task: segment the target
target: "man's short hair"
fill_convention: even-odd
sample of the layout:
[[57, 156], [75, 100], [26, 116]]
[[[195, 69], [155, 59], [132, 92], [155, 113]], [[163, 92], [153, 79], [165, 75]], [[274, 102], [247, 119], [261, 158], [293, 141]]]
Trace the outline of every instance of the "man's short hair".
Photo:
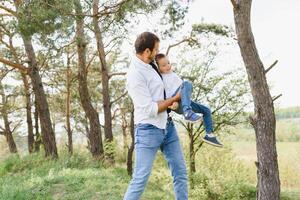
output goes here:
[[156, 43], [160, 41], [158, 37], [154, 34], [150, 32], [142, 32], [137, 38], [135, 42], [135, 49], [137, 54], [139, 54], [143, 53], [148, 47], [150, 51], [154, 51], [153, 50], [155, 46], [155, 42]]

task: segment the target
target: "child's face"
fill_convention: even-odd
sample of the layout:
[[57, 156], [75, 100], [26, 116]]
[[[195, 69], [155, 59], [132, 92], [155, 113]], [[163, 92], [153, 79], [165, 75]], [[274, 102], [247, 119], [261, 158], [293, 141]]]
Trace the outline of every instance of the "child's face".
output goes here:
[[159, 69], [159, 71], [162, 73], [167, 73], [171, 72], [171, 65], [167, 57], [162, 57], [164, 58], [159, 59], [157, 65], [158, 63]]

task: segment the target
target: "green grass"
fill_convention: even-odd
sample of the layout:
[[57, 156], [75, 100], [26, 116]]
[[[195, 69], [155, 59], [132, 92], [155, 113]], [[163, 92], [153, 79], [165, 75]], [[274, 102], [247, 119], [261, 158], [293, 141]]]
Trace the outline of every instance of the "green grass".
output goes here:
[[[277, 142], [277, 149], [279, 168], [280, 174], [281, 186], [283, 190], [300, 190], [300, 159], [299, 155], [300, 153], [300, 146], [299, 142]], [[244, 141], [240, 142], [235, 142], [232, 143], [233, 152], [236, 154], [237, 158], [244, 162], [247, 167], [248, 167], [250, 176], [250, 182], [254, 184], [256, 183], [256, 168], [254, 163], [257, 159], [256, 154], [256, 146], [255, 142]]]
[[[70, 158], [66, 153], [60, 152], [60, 158], [56, 160], [45, 159], [42, 154], [35, 154], [21, 158], [15, 155], [9, 157], [0, 163], [0, 200], [15, 200], [62, 199], [71, 200], [76, 199], [81, 200], [91, 199], [118, 200], [122, 199], [131, 178], [127, 174], [124, 164], [118, 163], [118, 167], [108, 167], [97, 162], [91, 159], [87, 153], [76, 154]], [[204, 200], [209, 200], [213, 199], [218, 200], [227, 199], [236, 200], [240, 199], [248, 200], [255, 199], [255, 186], [248, 182], [249, 174], [247, 174], [247, 168], [231, 154], [229, 149], [219, 149], [214, 151], [214, 148], [208, 147], [204, 147], [201, 152], [211, 152], [209, 153], [200, 153], [197, 157], [197, 172], [194, 176], [195, 185], [195, 189], [190, 191], [190, 200], [198, 200], [200, 197]], [[172, 179], [169, 171], [161, 153], [158, 153], [150, 179], [141, 200], [167, 200], [174, 199], [173, 195]], [[282, 199], [293, 200], [299, 198], [299, 192], [293, 190], [288, 191], [284, 191]]]
[[[276, 141], [279, 142], [300, 142], [300, 121], [299, 117], [294, 119], [285, 119], [277, 120], [276, 125]], [[255, 133], [253, 127], [248, 124], [246, 125], [239, 125], [229, 130], [235, 135], [231, 135], [229, 138], [234, 141], [255, 141]]]
[[[70, 158], [65, 154], [60, 153], [60, 157], [57, 161], [49, 160], [45, 160], [41, 154], [30, 155], [20, 159], [17, 155], [12, 155], [4, 161], [0, 163], [0, 200], [18, 200], [49, 199], [62, 199], [66, 200], [83, 199], [95, 199], [120, 200], [123, 196], [130, 180], [125, 167], [106, 167], [93, 160], [86, 154], [77, 154]], [[169, 180], [163, 176], [165, 172], [167, 176], [170, 171], [163, 169], [154, 171], [146, 189], [144, 197], [145, 200], [155, 199], [159, 200], [164, 199], [168, 200], [173, 198], [172, 186]], [[159, 183], [169, 183], [164, 185], [156, 184]]]
[[88, 155], [75, 155], [71, 158], [62, 154], [60, 159], [56, 161], [50, 160], [45, 160], [42, 155], [37, 154], [32, 156], [27, 156], [21, 159], [16, 156], [12, 156], [0, 164], [0, 183], [1, 187], [0, 192], [0, 199], [6, 200], [13, 199], [19, 200], [32, 199], [98, 199], [104, 197], [111, 197], [113, 192], [113, 199], [120, 199], [130, 177], [124, 176], [125, 170], [121, 168], [108, 168], [106, 169], [98, 163], [88, 158]]
[[[91, 199], [110, 200], [118, 200], [122, 198], [127, 188], [130, 178], [127, 174], [125, 164], [125, 158], [121, 149], [118, 149], [116, 167], [108, 167], [92, 159], [86, 148], [74, 148], [76, 153], [71, 157], [64, 151], [60, 151], [58, 160], [45, 159], [42, 152], [38, 154], [27, 155], [20, 158], [16, 155], [7, 156], [6, 153], [0, 160], [0, 200], [5, 200], [66, 199], [87, 200]], [[235, 129], [236, 135], [222, 138], [222, 140], [225, 144], [225, 148], [220, 149], [205, 145], [201, 148], [196, 157], [196, 167], [197, 173], [193, 176], [195, 184], [195, 188], [189, 190], [190, 200], [255, 200], [256, 170], [254, 163], [256, 159], [255, 139], [253, 130], [248, 127], [239, 127]], [[281, 184], [281, 188], [282, 200], [300, 200], [300, 142], [296, 139], [299, 135], [299, 126], [295, 120], [279, 120], [277, 124], [277, 136], [284, 138], [277, 142], [277, 147]], [[161, 153], [158, 153], [147, 187], [141, 199], [144, 200], [169, 200], [174, 199], [172, 183], [172, 179], [166, 163]], [[187, 136], [181, 132], [181, 140], [183, 144], [185, 152], [187, 167], [188, 165], [188, 150]], [[78, 151], [81, 149], [85, 149], [85, 151]], [[61, 150], [64, 147], [59, 146]]]

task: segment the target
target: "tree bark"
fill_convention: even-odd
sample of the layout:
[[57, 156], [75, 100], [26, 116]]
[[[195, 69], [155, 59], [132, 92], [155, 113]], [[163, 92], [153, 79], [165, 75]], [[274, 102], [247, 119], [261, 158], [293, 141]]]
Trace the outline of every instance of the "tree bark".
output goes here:
[[194, 181], [193, 177], [196, 172], [195, 157], [196, 152], [195, 151], [194, 144], [195, 140], [194, 139], [193, 126], [189, 124], [187, 125], [188, 129], [189, 139], [190, 140], [189, 145], [189, 162], [190, 168], [189, 166], [190, 174], [190, 185], [191, 189], [194, 189]]
[[22, 78], [24, 86], [24, 88], [26, 99], [26, 115], [27, 121], [28, 139], [28, 147], [29, 153], [32, 153], [34, 150], [34, 145], [35, 143], [33, 131], [32, 117], [31, 108], [31, 102], [29, 85], [27, 75], [23, 73], [21, 73]]
[[73, 144], [72, 135], [72, 131], [70, 123], [70, 110], [71, 100], [70, 96], [71, 90], [71, 74], [70, 63], [70, 59], [68, 55], [67, 66], [66, 78], [67, 80], [67, 90], [66, 107], [66, 128], [68, 136], [68, 150], [70, 155], [74, 154], [73, 153]]
[[[20, 71], [22, 78], [22, 82], [23, 80], [25, 94], [26, 106], [26, 117], [27, 121], [28, 139], [28, 149], [29, 153], [32, 153], [34, 150], [34, 143], [35, 143], [33, 131], [32, 117], [31, 108], [31, 99], [30, 88], [27, 75], [24, 72]], [[14, 59], [15, 63], [21, 65], [21, 63], [16, 51], [16, 50], [13, 45], [12, 39], [10, 36], [9, 43], [9, 47]]]
[[122, 124], [122, 129], [123, 143], [123, 149], [125, 153], [127, 149], [128, 149], [127, 138], [127, 125]]
[[1, 84], [1, 80], [0, 83], [0, 93], [2, 100], [2, 107], [1, 112], [4, 123], [4, 128], [3, 133], [5, 137], [11, 153], [17, 153], [17, 147], [13, 138], [11, 129], [10, 128], [10, 123], [8, 119], [7, 102], [7, 100], [2, 83]]
[[77, 43], [78, 61], [78, 71], [79, 91], [81, 103], [88, 119], [90, 127], [90, 131], [87, 135], [89, 140], [90, 146], [90, 151], [93, 157], [98, 159], [102, 159], [104, 151], [103, 148], [101, 132], [101, 128], [97, 111], [95, 109], [92, 105], [87, 84], [86, 58], [86, 50], [87, 42], [85, 41], [84, 28], [84, 18], [82, 15], [82, 8], [79, 0], [75, 0], [74, 3], [76, 14], [77, 14], [76, 19], [76, 39]]
[[[101, 31], [98, 22], [99, 18], [97, 14], [98, 10], [99, 0], [94, 0], [93, 3], [93, 15], [94, 13], [93, 21], [94, 31], [97, 44], [98, 55], [100, 59], [101, 64], [100, 68], [101, 72], [101, 77], [103, 102], [104, 116], [105, 123], [104, 125], [105, 141], [109, 143], [113, 142], [112, 125], [111, 105], [109, 93], [109, 73], [105, 57], [105, 53], [102, 35], [101, 36]], [[114, 155], [112, 152], [108, 152], [106, 156], [111, 162], [114, 162]]]
[[128, 110], [126, 109], [121, 109], [121, 121], [122, 119], [121, 124], [122, 131], [123, 141], [123, 148], [125, 155], [126, 153], [126, 152], [128, 149], [127, 134], [127, 130], [128, 126], [126, 118], [126, 112], [128, 112]]
[[55, 134], [53, 130], [50, 115], [48, 103], [46, 97], [43, 86], [38, 67], [34, 50], [31, 42], [31, 38], [22, 36], [27, 56], [29, 60], [29, 64], [30, 68], [29, 73], [30, 76], [32, 81], [33, 89], [37, 103], [37, 106], [40, 120], [41, 124], [42, 136], [42, 141], [44, 145], [45, 152], [45, 156], [47, 157], [51, 156], [53, 158], [57, 158], [58, 156], [55, 137]]
[[128, 148], [127, 161], [127, 171], [128, 175], [132, 176], [133, 169], [132, 164], [133, 154], [135, 142], [134, 143], [135, 139], [134, 132], [135, 132], [134, 127], [134, 112], [133, 110], [131, 111], [130, 126], [131, 143], [129, 150]]
[[35, 125], [35, 141], [34, 148], [35, 152], [39, 152], [41, 143], [41, 138], [39, 130], [39, 116], [37, 106], [37, 102], [35, 97], [34, 103], [35, 109], [34, 113]]
[[[52, 126], [48, 104], [40, 75], [35, 53], [33, 48], [31, 36], [26, 36], [21, 33], [21, 36], [24, 44], [25, 50], [28, 60], [29, 70], [28, 68], [29, 75], [31, 79], [33, 90], [37, 103], [38, 110], [40, 118], [42, 134], [42, 141], [44, 145], [45, 153], [46, 158], [50, 156], [53, 158], [57, 158], [58, 156], [55, 138], [55, 134], [52, 128]], [[19, 6], [18, 2], [15, 2], [16, 9], [18, 14], [18, 6]], [[31, 13], [26, 13], [29, 14]]]
[[237, 36], [240, 49], [247, 72], [255, 107], [255, 112], [254, 116], [250, 118], [255, 131], [256, 137], [257, 159], [258, 159], [257, 166], [258, 170], [257, 199], [262, 200], [280, 200], [280, 185], [278, 165], [275, 134], [276, 122], [272, 97], [271, 97], [266, 79], [264, 67], [262, 62], [258, 54], [251, 28], [250, 16], [252, 0], [244, 0], [238, 1], [232, 0], [234, 8], [234, 17]]

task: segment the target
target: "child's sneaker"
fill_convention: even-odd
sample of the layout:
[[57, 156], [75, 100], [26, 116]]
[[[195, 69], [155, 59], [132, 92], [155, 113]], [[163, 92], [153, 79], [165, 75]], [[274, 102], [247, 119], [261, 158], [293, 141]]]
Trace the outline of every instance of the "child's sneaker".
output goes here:
[[222, 145], [217, 139], [216, 136], [215, 136], [212, 134], [206, 134], [204, 138], [203, 137], [203, 141], [214, 146], [219, 147], [223, 147], [223, 143]]
[[183, 114], [186, 121], [192, 123], [200, 122], [202, 119], [203, 118], [199, 115], [195, 113], [191, 110], [187, 110], [189, 111], [184, 112], [184, 114]]

